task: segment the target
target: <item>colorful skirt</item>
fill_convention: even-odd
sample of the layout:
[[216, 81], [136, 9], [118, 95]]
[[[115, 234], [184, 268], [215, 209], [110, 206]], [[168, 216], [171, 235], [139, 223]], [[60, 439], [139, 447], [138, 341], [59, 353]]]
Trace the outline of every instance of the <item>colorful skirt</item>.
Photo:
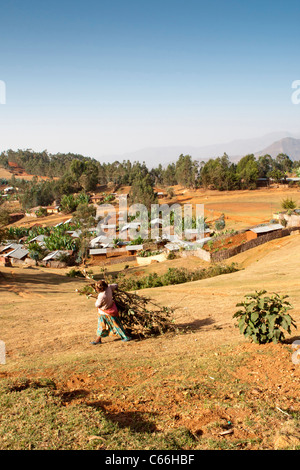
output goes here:
[[104, 313], [100, 313], [103, 312], [99, 309], [98, 308], [99, 315], [98, 320], [98, 324], [97, 335], [102, 338], [107, 336], [111, 334], [115, 334], [121, 337], [121, 339], [129, 339], [122, 325], [120, 319], [116, 316], [112, 316]]

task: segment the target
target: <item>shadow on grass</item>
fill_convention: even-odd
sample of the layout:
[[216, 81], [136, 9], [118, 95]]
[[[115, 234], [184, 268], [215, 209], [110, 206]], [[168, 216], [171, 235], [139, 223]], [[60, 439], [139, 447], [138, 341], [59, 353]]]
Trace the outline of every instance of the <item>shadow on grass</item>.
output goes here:
[[[102, 411], [106, 419], [117, 425], [121, 428], [130, 428], [134, 432], [138, 433], [153, 432], [157, 431], [156, 424], [152, 421], [145, 419], [145, 412], [133, 411], [119, 411], [115, 412], [109, 411], [106, 407], [112, 404], [112, 402], [106, 401], [96, 401], [87, 403], [89, 407], [90, 406], [98, 410]], [[158, 414], [156, 413], [151, 413], [151, 416]]]
[[21, 273], [14, 273], [13, 269], [12, 267], [11, 273], [1, 273], [0, 280], [0, 290], [7, 290], [7, 284], [14, 285], [21, 285], [28, 284], [39, 285], [43, 284], [50, 285], [56, 285], [63, 284], [78, 283], [79, 279], [77, 278], [71, 278], [62, 273], [62, 274], [39, 272], [34, 269], [27, 271], [28, 268]]
[[178, 329], [186, 332], [191, 331], [195, 331], [199, 330], [204, 327], [207, 326], [211, 325], [215, 323], [215, 321], [210, 318], [206, 318], [199, 320], [197, 319], [192, 322], [182, 323], [175, 325], [179, 328]]

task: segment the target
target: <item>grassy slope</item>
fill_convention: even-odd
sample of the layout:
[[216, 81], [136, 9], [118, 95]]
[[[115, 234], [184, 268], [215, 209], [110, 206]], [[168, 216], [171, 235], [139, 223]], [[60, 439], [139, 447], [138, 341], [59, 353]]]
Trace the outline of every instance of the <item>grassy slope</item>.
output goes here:
[[[0, 406], [6, 418], [0, 423], [1, 448], [25, 448], [180, 449], [200, 449], [231, 448], [272, 449], [281, 442], [281, 447], [292, 448], [299, 446], [300, 372], [291, 362], [291, 348], [287, 345], [258, 346], [247, 343], [239, 334], [233, 323], [232, 316], [236, 309], [235, 305], [248, 292], [257, 289], [287, 293], [294, 307], [293, 316], [299, 325], [300, 319], [300, 295], [299, 286], [300, 236], [295, 236], [260, 247], [235, 257], [246, 269], [239, 272], [188, 284], [152, 289], [143, 292], [163, 304], [176, 307], [177, 324], [189, 326], [189, 333], [152, 339], [140, 342], [123, 343], [111, 337], [97, 349], [89, 344], [95, 334], [97, 318], [93, 303], [75, 293], [80, 281], [68, 279], [61, 271], [45, 269], [1, 269], [5, 276], [0, 284], [1, 302], [1, 339], [5, 341], [7, 349], [7, 363], [0, 368], [1, 385], [7, 393], [1, 395]], [[227, 425], [228, 420], [232, 423], [234, 432], [224, 437], [219, 434]]]

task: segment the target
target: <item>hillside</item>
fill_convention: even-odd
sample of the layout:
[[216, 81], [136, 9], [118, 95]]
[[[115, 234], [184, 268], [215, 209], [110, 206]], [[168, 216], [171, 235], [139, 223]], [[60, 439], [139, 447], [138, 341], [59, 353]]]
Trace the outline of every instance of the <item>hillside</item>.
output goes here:
[[[40, 268], [16, 269], [1, 268], [0, 288], [3, 305], [1, 338], [7, 345], [7, 364], [1, 367], [2, 383], [12, 391], [19, 390], [18, 394], [9, 394], [6, 402], [0, 402], [3, 418], [0, 427], [0, 432], [6, 430], [6, 438], [1, 448], [28, 448], [113, 449], [252, 449], [300, 448], [300, 414], [300, 369], [291, 362], [292, 350], [288, 344], [259, 346], [251, 344], [242, 337], [234, 326], [232, 316], [236, 309], [236, 304], [245, 294], [258, 289], [288, 294], [294, 307], [292, 315], [300, 325], [300, 236], [292, 236], [254, 249], [231, 260], [239, 262], [246, 268], [238, 272], [192, 283], [146, 290], [142, 293], [169, 307], [175, 307], [176, 324], [189, 329], [180, 334], [126, 343], [108, 337], [100, 348], [88, 344], [95, 336], [97, 317], [93, 302], [77, 295], [74, 290], [81, 285], [80, 281], [66, 277], [62, 271]], [[23, 425], [21, 443], [16, 430], [14, 417], [25, 400], [30, 413], [18, 418], [18, 425]], [[298, 330], [293, 332], [290, 340], [300, 335]], [[59, 433], [50, 432], [52, 422]], [[5, 413], [7, 403], [11, 412]], [[51, 420], [47, 414], [51, 408]], [[229, 434], [221, 435], [229, 429]]]
[[273, 158], [282, 153], [287, 155], [294, 161], [300, 159], [300, 139], [296, 139], [291, 137], [288, 137], [281, 139], [266, 147], [262, 151], [256, 152], [255, 156], [258, 157], [262, 155], [269, 155]]
[[2, 178], [8, 180], [12, 178], [13, 176], [18, 179], [23, 179], [27, 181], [31, 181], [34, 177], [40, 180], [42, 179], [44, 180], [51, 179], [46, 176], [36, 176], [32, 174], [28, 174], [25, 170], [24, 168], [13, 162], [8, 162], [8, 168], [3, 168], [0, 164], [0, 179]]

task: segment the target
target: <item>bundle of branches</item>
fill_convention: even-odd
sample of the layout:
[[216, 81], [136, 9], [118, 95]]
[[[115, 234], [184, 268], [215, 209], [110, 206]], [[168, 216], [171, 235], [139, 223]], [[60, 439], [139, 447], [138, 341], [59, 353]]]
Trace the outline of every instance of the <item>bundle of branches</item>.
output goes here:
[[[156, 304], [151, 299], [132, 292], [128, 292], [118, 289], [114, 291], [114, 300], [118, 309], [121, 321], [127, 333], [132, 337], [141, 339], [155, 335], [160, 335], [169, 332], [176, 332], [178, 327], [174, 324], [173, 313], [173, 309]], [[77, 291], [81, 295], [85, 295], [89, 298], [97, 298], [98, 294], [95, 288], [96, 281], [83, 270], [83, 275], [90, 282]]]

